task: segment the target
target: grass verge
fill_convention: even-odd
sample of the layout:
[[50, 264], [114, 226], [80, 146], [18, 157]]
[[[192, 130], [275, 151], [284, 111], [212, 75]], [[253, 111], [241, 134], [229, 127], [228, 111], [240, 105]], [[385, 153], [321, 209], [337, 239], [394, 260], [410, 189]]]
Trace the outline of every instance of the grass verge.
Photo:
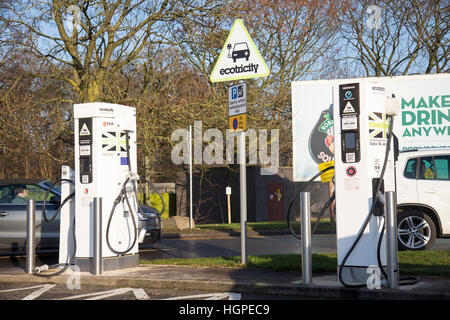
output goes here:
[[[278, 271], [301, 271], [301, 256], [298, 254], [282, 254], [276, 255], [249, 256], [247, 265], [240, 265], [240, 256], [230, 257], [203, 258], [181, 259], [167, 259], [141, 260], [141, 264], [154, 264], [177, 265], [220, 267], [249, 268], [259, 268]], [[401, 275], [413, 275], [450, 277], [450, 251], [420, 251], [416, 252], [410, 251], [399, 252], [399, 267]], [[318, 274], [329, 274], [336, 273], [337, 259], [336, 254], [312, 254], [313, 273]]]

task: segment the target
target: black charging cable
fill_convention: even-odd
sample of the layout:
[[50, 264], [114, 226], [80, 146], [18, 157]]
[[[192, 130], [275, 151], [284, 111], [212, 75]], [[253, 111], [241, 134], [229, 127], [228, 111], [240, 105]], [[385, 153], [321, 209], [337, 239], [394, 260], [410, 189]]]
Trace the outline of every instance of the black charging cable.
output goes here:
[[[50, 277], [57, 276], [61, 274], [67, 270], [70, 266], [74, 264], [76, 249], [75, 221], [75, 216], [74, 214], [72, 223], [73, 227], [72, 235], [73, 237], [73, 245], [74, 243], [73, 251], [68, 260], [65, 264], [59, 264], [48, 266], [49, 269], [54, 269], [59, 267], [63, 267], [56, 272], [52, 273], [40, 273], [41, 269], [43, 269], [43, 266], [37, 268], [33, 271], [33, 275], [41, 277]], [[50, 223], [54, 221], [59, 214], [64, 205], [71, 199], [75, 196], [75, 192], [73, 192], [62, 201], [56, 210], [55, 214], [49, 219], [47, 215], [46, 209], [48, 196], [50, 192], [54, 186], [61, 182], [66, 182], [75, 183], [71, 180], [67, 179], [59, 179], [51, 184], [48, 188], [45, 194], [43, 204], [42, 211], [42, 215], [45, 222]]]
[[[133, 210], [128, 198], [127, 190], [127, 186], [128, 182], [131, 182], [135, 196], [137, 202], [138, 202], [137, 189], [134, 181], [129, 181], [132, 179], [128, 176], [120, 189], [119, 194], [116, 198], [111, 209], [107, 225], [106, 234], [106, 242], [109, 249], [114, 253], [118, 255], [123, 255], [131, 251], [136, 243], [138, 236], [138, 230], [135, 215], [133, 214]], [[110, 230], [112, 219], [114, 215], [117, 205], [123, 201], [127, 204], [133, 225], [134, 233], [133, 240], [130, 246], [125, 250], [121, 251], [114, 248], [113, 247], [110, 242]], [[131, 168], [130, 150], [129, 141], [129, 131], [125, 130], [126, 136], [126, 147], [128, 166], [129, 175], [132, 173]], [[141, 209], [138, 203], [138, 210], [142, 210]]]
[[[299, 233], [295, 232], [298, 231], [294, 227], [291, 222], [290, 216], [292, 208], [293, 205], [295, 201], [298, 201], [301, 192], [302, 192], [308, 188], [314, 181], [316, 179], [321, 175], [326, 172], [332, 169], [334, 169], [334, 166], [330, 166], [322, 170], [315, 175], [311, 178], [306, 183], [302, 188], [291, 200], [288, 206], [288, 209], [286, 215], [287, 222], [288, 228], [293, 236], [299, 239], [301, 238]], [[322, 215], [334, 199], [334, 192], [332, 196], [333, 197], [330, 197], [322, 208], [321, 210], [321, 214], [318, 216]], [[317, 226], [318, 222], [317, 221], [314, 230], [318, 227]]]
[[[144, 213], [142, 208], [138, 200], [138, 193], [136, 184], [138, 179], [130, 181], [132, 178], [128, 177], [122, 187], [120, 191], [113, 204], [109, 217], [106, 232], [106, 241], [109, 248], [112, 252], [119, 255], [123, 255], [129, 252], [133, 248], [136, 243], [138, 236], [138, 230], [136, 221], [135, 216], [133, 213], [132, 207], [128, 199], [126, 187], [128, 183], [131, 183], [137, 204], [138, 211], [142, 214]], [[118, 204], [124, 201], [127, 203], [132, 220], [134, 231], [134, 235], [132, 243], [126, 250], [120, 251], [113, 248], [110, 242], [109, 238], [111, 223], [115, 210]], [[165, 202], [163, 197], [160, 191], [149, 181], [145, 179], [140, 179], [147, 183], [150, 187], [156, 191], [162, 203], [162, 208], [158, 214], [160, 218], [165, 209]], [[127, 160], [128, 170], [130, 174], [132, 172], [131, 167], [130, 149], [129, 142], [129, 131], [125, 131], [126, 135], [126, 142]]]
[[[384, 221], [380, 235], [378, 240], [377, 249], [377, 260], [378, 266], [386, 281], [389, 281], [386, 273], [383, 267], [381, 260], [381, 246], [385, 229], [385, 218]], [[402, 276], [400, 277], [399, 278], [399, 284], [400, 286], [411, 285], [417, 284], [420, 280], [418, 277]]]

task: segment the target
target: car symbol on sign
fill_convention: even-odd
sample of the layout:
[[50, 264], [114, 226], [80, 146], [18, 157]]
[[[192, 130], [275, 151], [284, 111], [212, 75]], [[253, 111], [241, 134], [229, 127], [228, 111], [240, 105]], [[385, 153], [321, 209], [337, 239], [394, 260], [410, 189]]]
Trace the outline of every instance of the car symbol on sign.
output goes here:
[[233, 48], [232, 55], [233, 62], [236, 63], [236, 60], [241, 58], [245, 58], [247, 62], [249, 59], [250, 53], [247, 43], [243, 42], [240, 43], [236, 43]]

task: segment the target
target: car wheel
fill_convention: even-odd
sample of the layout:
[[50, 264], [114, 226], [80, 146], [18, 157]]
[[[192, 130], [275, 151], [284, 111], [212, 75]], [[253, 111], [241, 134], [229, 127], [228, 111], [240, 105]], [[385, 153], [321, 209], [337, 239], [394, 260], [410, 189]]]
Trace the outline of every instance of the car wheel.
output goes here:
[[431, 248], [436, 238], [436, 228], [432, 219], [426, 214], [422, 212], [413, 210], [408, 210], [400, 214], [399, 213], [397, 226], [398, 234], [398, 246], [399, 250], [425, 250]]

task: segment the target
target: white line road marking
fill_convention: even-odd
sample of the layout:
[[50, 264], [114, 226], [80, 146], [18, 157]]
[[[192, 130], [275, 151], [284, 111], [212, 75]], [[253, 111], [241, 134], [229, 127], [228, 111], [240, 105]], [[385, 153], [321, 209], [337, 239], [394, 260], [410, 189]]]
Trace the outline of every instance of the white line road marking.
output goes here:
[[21, 291], [26, 290], [40, 288], [21, 300], [33, 300], [37, 298], [47, 291], [51, 289], [57, 285], [55, 284], [46, 284], [44, 285], [39, 285], [30, 287], [20, 288], [11, 289], [5, 290], [1, 290], [0, 293], [10, 292]]
[[206, 298], [203, 300], [240, 300], [241, 298], [241, 294], [237, 293], [228, 292], [226, 293], [215, 293], [201, 294], [186, 296], [172, 297], [164, 299], [160, 299], [163, 300], [182, 300], [189, 299]]
[[37, 298], [47, 291], [51, 289], [57, 285], [55, 284], [46, 284], [40, 289], [34, 292], [22, 299], [23, 300], [33, 300]]
[[26, 290], [40, 288], [29, 295], [23, 298], [22, 300], [33, 300], [37, 298], [47, 291], [51, 289], [57, 285], [55, 284], [46, 284], [44, 285], [39, 285], [30, 287], [20, 288], [11, 289], [5, 290], [1, 290], [0, 293], [10, 292], [21, 291]]
[[144, 289], [133, 289], [133, 293], [135, 296], [137, 300], [149, 300], [150, 298], [146, 293]]
[[124, 294], [132, 290], [131, 288], [118, 288], [120, 289], [111, 290], [109, 293], [105, 292], [105, 294], [91, 298], [85, 299], [88, 300], [98, 300], [111, 297], [113, 296], [120, 295]]
[[44, 286], [42, 285], [39, 285], [35, 286], [22, 288], [18, 288], [2, 290], [1, 289], [0, 293], [12, 292], [17, 291], [27, 290], [31, 289], [40, 288]]
[[61, 300], [69, 300], [74, 299], [87, 298], [86, 300], [98, 300], [124, 294], [128, 292], [132, 291], [137, 300], [148, 300], [150, 299], [143, 289], [125, 288], [117, 288], [119, 289], [107, 290], [109, 291], [98, 292], [66, 297], [58, 299]]
[[[60, 298], [57, 300], [68, 300], [85, 298], [87, 300], [98, 300], [120, 295], [130, 292], [132, 292], [137, 300], [149, 300], [150, 298], [142, 288], [134, 289], [136, 288], [117, 288], [117, 289], [78, 295]], [[178, 300], [193, 299], [216, 300], [241, 300], [241, 293], [226, 292], [224, 293], [212, 293], [182, 296], [166, 298], [161, 300]], [[56, 284], [46, 284], [44, 285], [40, 285], [28, 287], [3, 290], [0, 290], [1, 293], [38, 289], [21, 300], [33, 300], [39, 297], [44, 293], [56, 286]]]

